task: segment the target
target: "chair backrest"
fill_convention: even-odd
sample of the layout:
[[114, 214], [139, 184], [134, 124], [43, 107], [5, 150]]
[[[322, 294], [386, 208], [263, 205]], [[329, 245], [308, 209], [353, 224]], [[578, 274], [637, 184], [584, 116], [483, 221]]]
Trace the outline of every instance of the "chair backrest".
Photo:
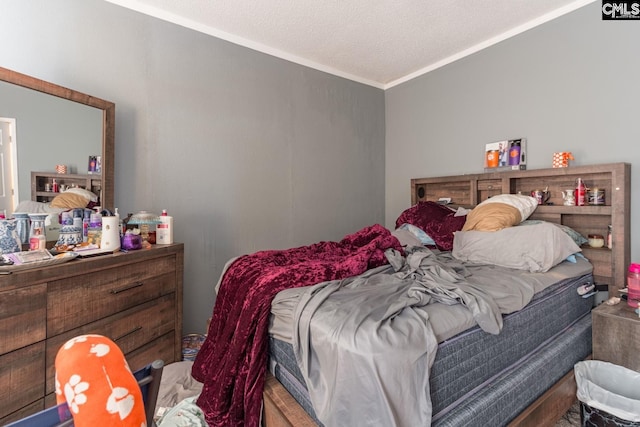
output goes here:
[[[163, 361], [158, 359], [133, 373], [140, 387], [144, 402], [147, 425], [149, 427], [154, 425], [153, 419], [155, 414], [156, 404], [164, 365]], [[7, 425], [6, 427], [65, 427], [74, 426], [72, 416], [66, 403], [62, 404], [49, 408]]]

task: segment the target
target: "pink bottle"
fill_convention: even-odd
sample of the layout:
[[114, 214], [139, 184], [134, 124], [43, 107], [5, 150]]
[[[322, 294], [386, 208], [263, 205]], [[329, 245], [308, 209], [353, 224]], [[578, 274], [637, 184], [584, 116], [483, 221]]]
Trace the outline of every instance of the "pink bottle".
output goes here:
[[632, 263], [629, 267], [627, 275], [628, 297], [627, 304], [635, 309], [639, 307], [638, 303], [640, 302], [640, 264]]
[[578, 177], [575, 192], [575, 196], [576, 206], [585, 206], [586, 204], [586, 187], [582, 179]]

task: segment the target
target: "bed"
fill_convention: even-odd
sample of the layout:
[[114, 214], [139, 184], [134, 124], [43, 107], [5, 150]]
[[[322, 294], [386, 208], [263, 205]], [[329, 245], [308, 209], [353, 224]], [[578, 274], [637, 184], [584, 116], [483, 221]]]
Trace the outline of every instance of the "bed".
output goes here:
[[[194, 364], [192, 375], [205, 385], [197, 402], [211, 425], [309, 425], [322, 424], [374, 425], [384, 419], [384, 425], [548, 425], [565, 412], [575, 398], [575, 383], [572, 376], [573, 365], [591, 354], [591, 311], [593, 296], [583, 297], [585, 285], [615, 283], [628, 256], [629, 167], [626, 163], [565, 170], [522, 171], [412, 180], [412, 206], [399, 217], [394, 231], [375, 225], [349, 235], [339, 242], [325, 242], [286, 251], [269, 251], [234, 260], [224, 276], [208, 336]], [[606, 207], [562, 207], [560, 193], [577, 174], [609, 190]], [[553, 195], [548, 206], [534, 207], [528, 215], [513, 203], [500, 203], [500, 194], [511, 193], [506, 199], [521, 200], [540, 182], [546, 183]], [[577, 239], [603, 224], [612, 224], [617, 230], [614, 249], [594, 252]], [[536, 260], [510, 259], [510, 251], [491, 250], [495, 236], [502, 236], [502, 243], [520, 239], [516, 234], [526, 235]], [[425, 224], [408, 220], [420, 207], [443, 208], [428, 200], [448, 196], [457, 209], [444, 211], [443, 217]], [[374, 301], [392, 302], [379, 316], [380, 304], [368, 314], [360, 310]], [[515, 223], [487, 232], [496, 218]], [[434, 241], [435, 245], [424, 245], [422, 236], [407, 225], [415, 226]], [[336, 330], [348, 329], [350, 335], [332, 342]], [[443, 326], [436, 319], [463, 318]], [[482, 245], [466, 236], [484, 235]], [[369, 292], [377, 287], [383, 291], [374, 298]], [[375, 318], [369, 330], [360, 327]], [[462, 229], [471, 222], [481, 228]], [[504, 293], [506, 288], [516, 288], [515, 294]], [[421, 291], [415, 293], [417, 276]], [[484, 210], [486, 215], [469, 215]], [[438, 280], [430, 276], [438, 270]], [[484, 203], [490, 198], [499, 203]]]

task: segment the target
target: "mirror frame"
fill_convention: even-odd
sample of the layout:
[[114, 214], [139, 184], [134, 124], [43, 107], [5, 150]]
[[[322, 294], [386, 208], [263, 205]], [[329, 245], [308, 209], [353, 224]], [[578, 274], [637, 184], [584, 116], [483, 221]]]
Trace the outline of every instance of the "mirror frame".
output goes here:
[[0, 67], [0, 81], [3, 81], [54, 96], [65, 99], [99, 109], [103, 111], [102, 148], [102, 171], [101, 175], [102, 183], [101, 205], [103, 209], [113, 209], [114, 205], [114, 172], [115, 128], [115, 104], [111, 102], [48, 82], [4, 68]]

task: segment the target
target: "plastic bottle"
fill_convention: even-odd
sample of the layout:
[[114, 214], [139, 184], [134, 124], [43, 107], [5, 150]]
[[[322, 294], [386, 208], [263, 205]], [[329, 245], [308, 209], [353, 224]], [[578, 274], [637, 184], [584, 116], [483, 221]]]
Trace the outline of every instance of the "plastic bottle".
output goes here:
[[73, 221], [72, 212], [68, 211], [63, 211], [61, 214], [62, 220], [61, 225], [66, 226], [71, 226], [73, 225]]
[[160, 223], [156, 227], [157, 236], [156, 237], [158, 244], [173, 244], [173, 217], [168, 215], [166, 209], [163, 209], [160, 218], [159, 216]]
[[120, 216], [118, 208], [116, 207], [115, 209], [114, 216], [118, 217], [116, 221], [118, 225], [119, 234], [121, 238], [124, 234], [123, 222]]
[[578, 177], [575, 192], [575, 196], [576, 206], [585, 206], [586, 204], [586, 187], [582, 179]]
[[82, 231], [82, 220], [83, 210], [78, 208], [74, 209], [73, 210], [73, 227], [77, 228]]
[[57, 182], [55, 178], [54, 178], [52, 182], [52, 192], [56, 192], [56, 194], [59, 190], [59, 187]]
[[87, 237], [87, 241], [100, 247], [102, 228], [102, 215], [99, 213], [92, 213], [90, 216], [90, 221], [88, 226]]
[[88, 238], [88, 231], [90, 220], [91, 211], [87, 209], [84, 212], [84, 214], [82, 224], [82, 230], [83, 242], [87, 242]]
[[627, 301], [628, 305], [635, 308], [639, 308], [640, 296], [640, 264], [632, 263], [629, 267], [627, 275], [627, 284], [628, 290]]
[[30, 250], [42, 250], [46, 249], [46, 238], [41, 228], [35, 228], [32, 236], [30, 237], [29, 242], [30, 246], [29, 247]]

